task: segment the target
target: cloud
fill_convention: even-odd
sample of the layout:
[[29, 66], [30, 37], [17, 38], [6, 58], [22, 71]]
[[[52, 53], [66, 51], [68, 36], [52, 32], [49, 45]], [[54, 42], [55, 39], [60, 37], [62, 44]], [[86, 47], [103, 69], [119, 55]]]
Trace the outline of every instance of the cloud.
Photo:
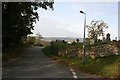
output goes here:
[[38, 24], [35, 24], [35, 28], [33, 32], [34, 34], [39, 33], [41, 33], [42, 36], [57, 37], [55, 36], [59, 37], [57, 36], [61, 37], [59, 36], [64, 37], [79, 37], [81, 36], [76, 33], [69, 30], [68, 29], [69, 25], [58, 22], [45, 17], [43, 17], [40, 19], [41, 20], [36, 23]]

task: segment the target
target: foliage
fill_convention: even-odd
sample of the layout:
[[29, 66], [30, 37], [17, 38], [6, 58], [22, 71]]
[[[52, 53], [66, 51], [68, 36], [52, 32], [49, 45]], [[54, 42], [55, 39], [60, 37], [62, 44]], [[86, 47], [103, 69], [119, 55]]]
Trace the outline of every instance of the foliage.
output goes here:
[[72, 58], [74, 57], [71, 58], [59, 56], [52, 55], [51, 57], [55, 60], [56, 60], [69, 65], [74, 67], [75, 68], [79, 71], [81, 72], [81, 71], [92, 74], [96, 74], [98, 77], [107, 78], [116, 77], [120, 76], [120, 74], [118, 70], [119, 66], [118, 62], [120, 59], [120, 57], [119, 56], [111, 55], [103, 58], [99, 57], [95, 59], [94, 60], [89, 57], [85, 57], [85, 62], [83, 65], [81, 61], [83, 59], [81, 58], [76, 57]]
[[[117, 56], [113, 54], [113, 55], [106, 56], [102, 57], [99, 56], [94, 59], [93, 59], [89, 56], [85, 56], [85, 61], [83, 65], [81, 60], [83, 59], [80, 57], [73, 57], [63, 56], [65, 57], [57, 55], [56, 56], [57, 52], [57, 51], [62, 50], [64, 51], [65, 50], [72, 46], [73, 49], [73, 45], [76, 50], [78, 48], [76, 47], [82, 48], [82, 43], [78, 44], [75, 45], [75, 44], [68, 45], [64, 44], [56, 43], [55, 45], [53, 42], [51, 46], [48, 46], [43, 49], [43, 52], [47, 55], [51, 57], [55, 60], [61, 61], [62, 62], [71, 66], [73, 66], [80, 70], [81, 71], [93, 74], [95, 74], [100, 77], [115, 77], [120, 76], [120, 74], [118, 70], [119, 66], [118, 61], [119, 63], [120, 57], [118, 54]], [[95, 43], [97, 44], [90, 45], [86, 45], [87, 49], [86, 47], [87, 50], [89, 48], [91, 51], [91, 47], [98, 47], [96, 46], [103, 47], [99, 45], [105, 45], [108, 43]], [[117, 43], [119, 47], [119, 45], [117, 42], [116, 45]], [[61, 48], [60, 46], [61, 44]]]
[[77, 44], [79, 43], [72, 44], [68, 44], [63, 42], [51, 42], [51, 45], [47, 46], [43, 49], [43, 52], [47, 55], [59, 55], [57, 54], [61, 51], [65, 51], [64, 52], [67, 50], [71, 50], [75, 48], [75, 49], [82, 48], [82, 43]]
[[108, 43], [111, 39], [110, 38], [110, 34], [108, 34], [110, 33], [106, 34], [106, 40]]
[[63, 42], [59, 43], [52, 43], [51, 46], [51, 50], [53, 54], [57, 54], [60, 50], [67, 48], [69, 45], [65, 43], [61, 43]]
[[53, 3], [55, 2], [38, 2], [40, 3], [36, 2], [3, 2], [2, 5], [2, 29], [3, 39], [2, 37], [3, 41], [2, 39], [3, 43], [3, 51], [4, 51], [9, 47], [10, 47], [21, 44], [23, 39], [25, 39], [25, 38], [27, 35], [32, 33], [31, 30], [33, 30], [34, 26], [33, 25], [34, 22], [36, 22], [36, 20], [39, 20], [39, 16], [37, 12], [37, 9], [40, 7], [46, 10], [49, 8], [47, 7], [48, 5], [49, 7], [50, 8], [53, 9]]
[[42, 51], [45, 55], [49, 56], [53, 55], [52, 50], [51, 52], [51, 47], [50, 46], [46, 46], [46, 47], [42, 49]]
[[27, 36], [26, 43], [32, 45], [34, 45], [36, 40], [35, 37], [31, 36]]
[[79, 42], [79, 39], [76, 39], [77, 43]]
[[88, 32], [88, 36], [90, 39], [94, 39], [95, 41], [96, 42], [97, 42], [97, 38], [100, 36], [104, 36], [104, 28], [108, 28], [107, 24], [102, 20], [98, 21], [92, 21], [88, 26], [87, 24]]
[[39, 33], [37, 33], [36, 36], [35, 45], [42, 45], [42, 41], [40, 40], [42, 37], [43, 36]]

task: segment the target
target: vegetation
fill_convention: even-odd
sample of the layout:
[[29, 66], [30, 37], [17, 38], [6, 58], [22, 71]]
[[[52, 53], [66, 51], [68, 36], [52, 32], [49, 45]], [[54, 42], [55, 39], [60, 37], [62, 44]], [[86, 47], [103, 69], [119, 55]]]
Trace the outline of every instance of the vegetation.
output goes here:
[[119, 66], [118, 61], [120, 61], [120, 57], [114, 55], [113, 57], [113, 55], [105, 57], [106, 58], [101, 58], [101, 57], [94, 59], [88, 58], [90, 57], [85, 57], [85, 62], [83, 65], [81, 62], [82, 59], [77, 57], [71, 58], [59, 56], [51, 55], [51, 56], [53, 59], [61, 62], [77, 69], [81, 71], [93, 74], [95, 74], [99, 77], [109, 78], [116, 77], [120, 77], [120, 72], [119, 74], [120, 70], [119, 68], [120, 64]]
[[[11, 61], [11, 59], [15, 59], [21, 56], [23, 52], [25, 47], [29, 45], [27, 45], [26, 46], [25, 41], [28, 34], [32, 34], [31, 30], [35, 29], [34, 28], [33, 23], [35, 23], [38, 19], [39, 21], [39, 16], [37, 12], [38, 7], [39, 8], [42, 8], [46, 10], [49, 8], [53, 10], [53, 3], [55, 2], [45, 2], [41, 0], [42, 1], [36, 2], [2, 2], [2, 50], [3, 54], [2, 57], [3, 63]], [[28, 42], [31, 44], [35, 43], [34, 42], [34, 38], [32, 38], [32, 40]]]
[[[82, 44], [78, 44], [80, 45], [77, 44], [76, 45], [74, 44], [69, 45], [64, 43], [65, 44], [61, 43], [56, 43], [54, 44], [53, 44], [44, 48], [43, 50], [44, 54], [48, 56], [53, 58], [53, 59], [61, 62], [68, 65], [76, 68], [84, 72], [91, 73], [91, 74], [95, 74], [99, 77], [116, 77], [120, 76], [120, 74], [118, 70], [120, 70], [119, 67], [120, 66], [118, 62], [120, 61], [120, 56], [113, 55], [102, 57], [98, 57], [94, 59], [90, 58], [92, 57], [86, 56], [85, 57], [85, 62], [83, 65], [81, 61], [83, 59], [80, 57], [74, 57], [60, 56], [57, 54], [60, 50], [68, 48], [72, 46], [77, 46], [73, 48], [79, 47], [81, 46], [82, 49]], [[93, 44], [95, 45], [91, 45], [88, 47], [96, 46], [99, 44]]]
[[35, 44], [36, 38], [33, 36], [27, 36], [27, 38], [25, 42], [27, 43], [25, 44], [34, 45]]
[[62, 49], [64, 49], [68, 47], [69, 45], [70, 47], [70, 45], [63, 43], [57, 43], [51, 42], [51, 45], [47, 46], [43, 49], [43, 52], [50, 56], [50, 55], [55, 54], [53, 55], [57, 55], [58, 52]]
[[8, 49], [7, 50], [7, 51], [2, 54], [2, 62], [3, 66], [7, 66], [5, 65], [8, 64], [14, 61], [15, 61], [20, 58], [24, 56], [22, 55], [25, 55], [24, 51], [25, 51], [27, 47], [30, 47], [27, 45], [21, 45], [14, 47], [14, 49], [13, 51], [13, 47]]
[[94, 40], [95, 42], [96, 43], [99, 36], [104, 36], [104, 30], [102, 29], [107, 28], [108, 28], [107, 24], [102, 20], [98, 21], [91, 21], [91, 22], [88, 26], [87, 24], [88, 32], [88, 36], [89, 38]]
[[23, 42], [26, 38], [27, 35], [32, 33], [31, 30], [33, 30], [34, 26], [33, 25], [34, 22], [35, 24], [36, 20], [39, 20], [39, 16], [37, 12], [37, 9], [40, 7], [46, 10], [47, 10], [48, 7], [52, 9], [53, 9], [53, 3], [55, 2], [48, 2], [40, 1], [39, 3], [37, 2], [3, 2], [2, 5], [2, 29], [3, 39], [2, 37], [3, 41], [2, 39], [3, 47], [2, 45], [3, 49], [3, 53], [4, 52], [9, 48], [13, 47], [13, 48], [19, 45], [23, 44]]

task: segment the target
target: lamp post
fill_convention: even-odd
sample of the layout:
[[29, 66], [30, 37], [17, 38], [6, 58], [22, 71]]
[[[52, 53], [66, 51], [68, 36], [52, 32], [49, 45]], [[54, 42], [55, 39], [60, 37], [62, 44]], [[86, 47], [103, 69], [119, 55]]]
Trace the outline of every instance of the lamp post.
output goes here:
[[84, 28], [83, 41], [83, 45], [82, 58], [82, 64], [84, 64], [84, 60], [85, 52], [85, 33], [86, 21], [86, 13], [82, 11], [79, 12], [85, 15], [84, 24]]

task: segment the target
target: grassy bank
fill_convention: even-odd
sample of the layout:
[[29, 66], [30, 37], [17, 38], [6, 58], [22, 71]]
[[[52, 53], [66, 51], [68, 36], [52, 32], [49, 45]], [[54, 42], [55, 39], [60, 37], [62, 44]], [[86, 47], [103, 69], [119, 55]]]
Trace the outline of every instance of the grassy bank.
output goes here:
[[20, 46], [13, 47], [6, 49], [6, 51], [2, 53], [2, 60], [3, 66], [5, 66], [10, 63], [15, 61], [16, 60], [20, 58], [24, 55], [24, 52], [27, 47], [29, 47], [29, 45], [24, 45]]
[[46, 55], [53, 58], [54, 59], [66, 64], [71, 65], [69, 66], [73, 66], [84, 72], [91, 73], [91, 74], [95, 74], [100, 77], [117, 77], [119, 76], [120, 78], [120, 62], [119, 64], [120, 60], [120, 56], [112, 55], [104, 57], [98, 57], [94, 59], [90, 59], [92, 58], [86, 56], [85, 59], [85, 63], [83, 64], [82, 65], [81, 60], [83, 59], [75, 57], [71, 58], [59, 56], [56, 54], [52, 52], [55, 52], [51, 50], [51, 46], [48, 46], [44, 48], [43, 51], [45, 54]]

